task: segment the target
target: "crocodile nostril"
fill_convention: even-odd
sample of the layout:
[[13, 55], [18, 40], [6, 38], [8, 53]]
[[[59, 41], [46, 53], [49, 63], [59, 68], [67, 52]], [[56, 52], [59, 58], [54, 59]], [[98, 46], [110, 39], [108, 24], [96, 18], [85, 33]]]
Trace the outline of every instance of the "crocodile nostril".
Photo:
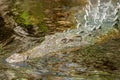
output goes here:
[[68, 42], [73, 42], [74, 40], [73, 39], [69, 39]]

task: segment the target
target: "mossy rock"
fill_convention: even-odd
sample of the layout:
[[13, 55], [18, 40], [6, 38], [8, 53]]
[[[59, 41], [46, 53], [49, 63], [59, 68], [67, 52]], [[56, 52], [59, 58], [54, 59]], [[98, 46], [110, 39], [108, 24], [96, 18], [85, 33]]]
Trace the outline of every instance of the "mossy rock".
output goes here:
[[45, 15], [43, 12], [43, 4], [41, 3], [36, 3], [35, 1], [35, 4], [33, 0], [33, 2], [29, 1], [26, 2], [25, 0], [21, 1], [15, 1], [16, 3], [19, 2], [19, 4], [14, 4], [12, 11], [12, 13], [14, 17], [14, 18], [18, 24], [19, 25], [25, 28], [30, 28], [30, 27], [34, 29], [37, 27], [38, 29], [37, 28], [36, 32], [43, 31], [41, 32], [46, 32], [48, 30], [46, 25], [45, 24], [44, 20], [42, 19], [46, 16]]

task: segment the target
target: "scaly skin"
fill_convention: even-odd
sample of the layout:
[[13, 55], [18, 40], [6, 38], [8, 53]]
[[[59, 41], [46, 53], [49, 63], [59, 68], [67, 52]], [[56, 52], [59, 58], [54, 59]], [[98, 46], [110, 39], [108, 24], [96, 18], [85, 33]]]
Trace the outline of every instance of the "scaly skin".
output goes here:
[[42, 42], [41, 45], [38, 46], [32, 49], [27, 51], [27, 52], [19, 54], [14, 54], [5, 60], [10, 63], [24, 61], [29, 58], [29, 59], [38, 57], [42, 57], [43, 56], [52, 53], [50, 54], [54, 53], [65, 52], [69, 50], [71, 50], [77, 48], [81, 46], [83, 46], [90, 43], [87, 42], [82, 40], [82, 37], [77, 35], [78, 34], [64, 33], [56, 33], [56, 34], [48, 36], [45, 37], [45, 41]]

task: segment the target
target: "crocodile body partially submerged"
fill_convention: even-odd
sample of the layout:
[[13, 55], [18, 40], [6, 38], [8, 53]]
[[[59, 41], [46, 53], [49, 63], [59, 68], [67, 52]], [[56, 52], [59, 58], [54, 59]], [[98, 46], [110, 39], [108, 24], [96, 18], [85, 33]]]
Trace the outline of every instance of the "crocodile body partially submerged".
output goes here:
[[20, 53], [16, 53], [7, 58], [6, 61], [9, 63], [14, 63], [24, 61], [28, 59], [30, 59], [40, 57], [44, 57], [42, 56], [54, 54], [63, 53], [76, 50], [81, 48], [82, 47], [86, 46], [93, 45], [98, 42], [104, 40], [102, 39], [106, 39], [106, 40], [111, 38], [120, 37], [119, 18], [119, 4], [116, 6], [111, 3], [111, 1], [106, 3], [100, 3], [100, 1], [98, 0], [98, 5], [94, 8], [90, 1], [89, 4], [86, 8], [85, 10], [86, 14], [84, 17], [85, 22], [80, 28], [80, 22], [78, 21], [77, 29], [69, 30], [65, 32], [61, 33], [57, 33], [53, 35], [46, 36], [44, 41], [38, 46], [32, 49], [27, 51], [28, 52]]

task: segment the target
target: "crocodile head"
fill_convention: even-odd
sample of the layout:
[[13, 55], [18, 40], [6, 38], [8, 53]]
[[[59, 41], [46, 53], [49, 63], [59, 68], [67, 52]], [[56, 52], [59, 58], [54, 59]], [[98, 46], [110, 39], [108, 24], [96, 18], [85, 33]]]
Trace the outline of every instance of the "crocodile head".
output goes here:
[[74, 32], [75, 30], [71, 30], [71, 32], [67, 33], [69, 32], [59, 33], [57, 33], [53, 35], [49, 35], [45, 37], [45, 39], [40, 45], [35, 47], [35, 48], [29, 50], [23, 53], [17, 54], [19, 53], [16, 53], [7, 58], [6, 61], [9, 63], [15, 63], [27, 60], [29, 57], [29, 59], [32, 58], [40, 57], [44, 56], [48, 54], [56, 53], [66, 51], [68, 48], [69, 50], [82, 45], [88, 44], [88, 43], [82, 40], [82, 36], [79, 34], [73, 34], [72, 31], [73, 31]]

